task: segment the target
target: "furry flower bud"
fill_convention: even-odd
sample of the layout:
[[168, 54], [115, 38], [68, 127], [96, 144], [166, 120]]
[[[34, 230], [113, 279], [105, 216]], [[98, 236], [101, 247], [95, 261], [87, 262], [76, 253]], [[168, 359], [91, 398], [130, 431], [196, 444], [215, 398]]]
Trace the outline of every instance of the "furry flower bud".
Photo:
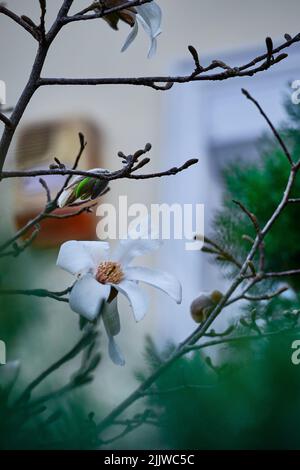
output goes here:
[[203, 323], [208, 317], [210, 313], [213, 309], [219, 302], [223, 296], [222, 292], [215, 290], [210, 293], [206, 293], [202, 292], [192, 303], [190, 307], [191, 316], [196, 323]]

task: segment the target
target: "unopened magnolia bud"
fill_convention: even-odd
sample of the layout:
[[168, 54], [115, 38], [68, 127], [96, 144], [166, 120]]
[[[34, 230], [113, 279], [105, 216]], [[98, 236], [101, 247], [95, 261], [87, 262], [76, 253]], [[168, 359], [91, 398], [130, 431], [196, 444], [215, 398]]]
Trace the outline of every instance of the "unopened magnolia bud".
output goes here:
[[[91, 177], [77, 176], [71, 180], [71, 182], [64, 190], [60, 196], [58, 200], [58, 206], [61, 207], [67, 206], [77, 201], [87, 201], [96, 198], [101, 195], [106, 188], [107, 188], [108, 182], [107, 180], [102, 180]], [[98, 168], [94, 169], [88, 171], [92, 173], [97, 173], [101, 174], [107, 171], [102, 169]]]
[[215, 290], [210, 293], [201, 293], [192, 303], [190, 307], [191, 316], [196, 323], [203, 323], [208, 317], [213, 308], [217, 305], [223, 296], [221, 292], [217, 290]]

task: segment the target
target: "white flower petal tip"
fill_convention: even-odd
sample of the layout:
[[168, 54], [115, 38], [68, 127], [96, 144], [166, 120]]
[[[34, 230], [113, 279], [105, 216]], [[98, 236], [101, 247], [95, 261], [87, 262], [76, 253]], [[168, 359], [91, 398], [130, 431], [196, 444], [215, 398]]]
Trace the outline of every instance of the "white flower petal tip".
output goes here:
[[109, 341], [108, 348], [109, 356], [114, 364], [120, 366], [124, 366], [125, 364], [125, 360], [120, 349], [116, 343], [114, 339], [115, 338], [111, 336], [109, 337]]
[[162, 13], [161, 8], [154, 2], [149, 3], [151, 4], [146, 4], [135, 7], [137, 13], [136, 16], [134, 25], [123, 46], [121, 51], [124, 52], [131, 44], [135, 39], [138, 33], [138, 22], [141, 24], [146, 33], [149, 37], [151, 42], [148, 54], [148, 59], [152, 58], [155, 54], [157, 49], [157, 43], [156, 39], [162, 31], [161, 29]]
[[107, 300], [110, 290], [110, 286], [102, 285], [95, 280], [92, 276], [88, 274], [79, 279], [74, 285], [70, 294], [69, 303], [72, 310], [85, 318], [90, 321], [94, 321], [100, 313], [103, 302]]
[[121, 50], [122, 53], [126, 51], [131, 44], [135, 39], [138, 33], [138, 23], [139, 22], [135, 21], [134, 25], [123, 46]]
[[70, 191], [64, 190], [59, 197], [57, 203], [59, 208], [62, 208], [66, 206], [70, 195]]
[[138, 13], [137, 17], [145, 31], [149, 36], [151, 41], [150, 48], [148, 54], [148, 59], [152, 58], [155, 54], [157, 49], [157, 43], [156, 38], [160, 35], [162, 31], [161, 29], [162, 13], [161, 9], [157, 3], [153, 2], [152, 3], [139, 6], [136, 7]]
[[118, 335], [120, 331], [120, 320], [117, 305], [117, 298], [116, 298], [110, 302], [105, 302], [101, 311], [103, 321], [108, 338], [108, 349], [109, 355], [113, 363], [119, 366], [125, 366], [125, 361], [121, 351], [114, 339], [114, 336]]
[[165, 272], [149, 268], [141, 267], [137, 267], [127, 267], [126, 272], [126, 278], [133, 281], [138, 281], [146, 283], [152, 286], [161, 290], [167, 294], [179, 304], [181, 303], [182, 299], [182, 287], [180, 283], [177, 278], [170, 274]]

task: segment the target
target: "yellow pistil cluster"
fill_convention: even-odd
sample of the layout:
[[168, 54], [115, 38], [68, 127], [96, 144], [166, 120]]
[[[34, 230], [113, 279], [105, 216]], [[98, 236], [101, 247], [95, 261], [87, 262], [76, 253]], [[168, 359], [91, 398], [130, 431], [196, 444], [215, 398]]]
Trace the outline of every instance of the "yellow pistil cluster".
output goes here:
[[99, 283], [106, 284], [108, 283], [113, 284], [119, 284], [122, 280], [124, 278], [124, 274], [119, 263], [110, 261], [105, 261], [99, 264], [96, 275], [96, 279]]

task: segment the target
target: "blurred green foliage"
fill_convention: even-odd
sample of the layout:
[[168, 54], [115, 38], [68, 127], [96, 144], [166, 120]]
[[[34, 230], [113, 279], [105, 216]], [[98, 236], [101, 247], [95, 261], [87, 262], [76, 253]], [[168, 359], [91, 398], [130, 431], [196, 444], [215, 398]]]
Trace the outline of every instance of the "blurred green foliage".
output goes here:
[[[146, 406], [160, 411], [160, 448], [189, 449], [300, 449], [300, 433], [298, 424], [300, 419], [300, 366], [292, 365], [292, 340], [300, 338], [300, 331], [298, 326], [300, 277], [285, 279], [296, 292], [265, 302], [250, 303], [238, 309], [234, 335], [258, 335], [289, 328], [291, 332], [251, 341], [240, 341], [217, 347], [218, 352], [204, 349], [182, 358], [160, 377], [147, 400]], [[248, 161], [244, 158], [233, 162], [225, 168], [223, 175], [224, 187], [223, 206], [215, 215], [211, 239], [242, 263], [251, 245], [242, 235], [254, 238], [256, 234], [250, 220], [232, 201], [237, 200], [256, 215], [260, 225], [265, 224], [282, 198], [290, 170], [287, 160], [274, 137], [269, 135], [260, 140], [260, 160]], [[266, 271], [281, 271], [300, 267], [300, 251], [299, 236], [300, 228], [299, 205], [291, 204], [286, 209], [266, 238]], [[296, 162], [300, 157], [300, 106], [291, 105], [287, 100], [286, 107], [288, 119], [280, 131]], [[146, 354], [150, 370], [154, 371], [171, 349], [160, 353], [149, 339]], [[238, 269], [226, 259], [214, 259], [225, 275], [231, 278]], [[300, 198], [300, 177], [294, 186], [292, 197]], [[264, 283], [260, 289], [252, 290], [252, 294], [267, 291], [271, 286]], [[155, 444], [144, 441], [145, 447], [150, 448]], [[138, 374], [141, 381], [145, 374]], [[251, 323], [260, 327], [251, 328]], [[206, 355], [212, 355], [212, 359], [207, 359]]]
[[[77, 354], [81, 353], [86, 360], [84, 364], [94, 370], [100, 360], [98, 343], [96, 350], [91, 351], [93, 337], [87, 342], [85, 347], [78, 350], [70, 359], [75, 359], [75, 364], [71, 364], [71, 372], [67, 369], [64, 375], [65, 383], [61, 383], [62, 378], [58, 379], [57, 375], [47, 377], [42, 389], [34, 390], [31, 397], [21, 405], [17, 403], [22, 392], [28, 384], [28, 378], [24, 379], [24, 370], [29, 371], [29, 375], [34, 378], [52, 363], [60, 359], [57, 355], [58, 345], [51, 342], [45, 345], [40, 353], [40, 368], [36, 371], [32, 371], [32, 365], [24, 361], [23, 357], [27, 357], [32, 345], [29, 339], [33, 330], [39, 335], [39, 329], [43, 327], [46, 317], [45, 305], [49, 301], [56, 310], [56, 304], [54, 300], [23, 295], [0, 295], [0, 339], [6, 343], [7, 362], [17, 359], [20, 361], [20, 373], [13, 387], [5, 388], [2, 382], [2, 370], [0, 365], [0, 449], [91, 449], [99, 446], [92, 410], [101, 406], [98, 400], [95, 404], [89, 395], [81, 387], [80, 379], [83, 385], [88, 384], [92, 378], [90, 373], [75, 377], [74, 371], [79, 371], [80, 366], [76, 361]], [[41, 285], [39, 271], [55, 264], [55, 254], [50, 250], [40, 250], [29, 248], [16, 257], [0, 257], [0, 289], [7, 290], [44, 288], [48, 286]], [[78, 339], [67, 336], [63, 349], [66, 353]], [[73, 379], [77, 380], [76, 385], [64, 392], [63, 387]], [[39, 400], [44, 397], [40, 405], [34, 405], [31, 399]], [[74, 314], [74, 321], [78, 323], [78, 319]], [[57, 389], [63, 391], [56, 396]], [[32, 363], [37, 364], [36, 360]]]
[[[264, 339], [254, 342], [241, 342], [232, 347], [227, 345], [219, 350], [222, 366], [211, 368], [205, 360], [205, 352], [196, 352], [189, 358], [183, 357], [157, 381], [155, 393], [148, 398], [147, 406], [160, 410], [160, 448], [183, 449], [300, 449], [299, 435], [300, 403], [299, 393], [300, 379], [300, 368], [291, 363], [291, 344], [296, 335], [284, 335], [269, 340]], [[144, 441], [145, 448], [152, 448], [151, 442]], [[148, 356], [154, 354], [148, 350]]]
[[[245, 158], [233, 162], [224, 169], [223, 176], [224, 184], [223, 207], [219, 210], [214, 219], [212, 239], [213, 237], [219, 244], [233, 254], [238, 260], [243, 260], [249, 250], [250, 242], [242, 238], [244, 234], [255, 238], [255, 231], [248, 217], [232, 202], [237, 199], [250, 211], [254, 213], [262, 227], [267, 222], [281, 199], [286, 185], [290, 170], [288, 161], [275, 138], [267, 135], [261, 141], [259, 146], [260, 152], [260, 160], [248, 162]], [[298, 204], [289, 204], [265, 239], [266, 263], [266, 271], [281, 271], [300, 267], [300, 250], [299, 239], [300, 221]], [[300, 160], [300, 106], [293, 105], [290, 101], [286, 100], [287, 121], [280, 130], [280, 134], [286, 143], [294, 160]], [[300, 178], [298, 177], [295, 183], [291, 197], [300, 197]], [[300, 277], [288, 280], [297, 291], [300, 286]], [[236, 271], [231, 269], [230, 274]]]

